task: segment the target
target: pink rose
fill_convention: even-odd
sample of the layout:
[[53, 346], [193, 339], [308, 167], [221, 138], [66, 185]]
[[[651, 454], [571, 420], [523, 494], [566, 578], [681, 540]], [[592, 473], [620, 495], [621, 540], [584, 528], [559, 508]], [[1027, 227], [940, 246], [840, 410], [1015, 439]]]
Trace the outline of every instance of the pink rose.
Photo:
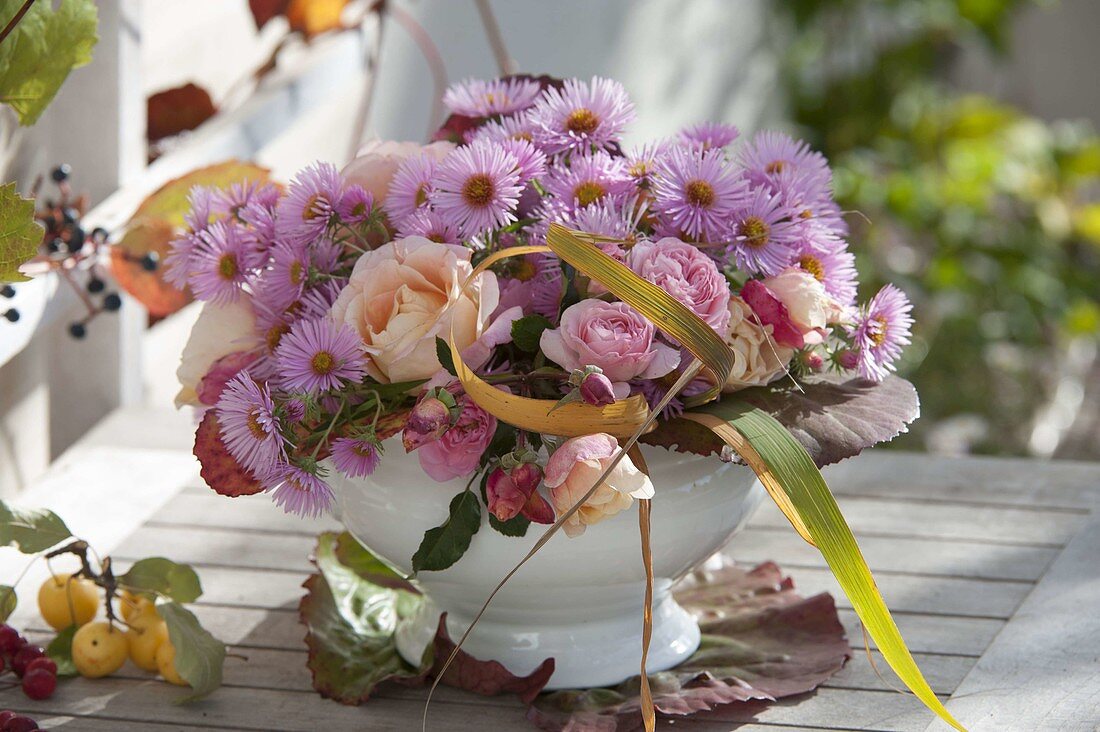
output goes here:
[[[482, 344], [500, 345], [503, 326], [488, 334], [489, 316], [498, 306], [497, 277], [491, 272], [482, 273], [465, 293], [460, 288], [472, 271], [469, 248], [436, 243], [421, 237], [409, 237], [391, 242], [365, 254], [356, 262], [348, 283], [339, 295], [331, 310], [334, 320], [351, 325], [360, 333], [369, 357], [367, 371], [371, 377], [383, 383], [428, 379], [442, 369], [436, 354], [436, 337], [448, 339], [453, 324], [456, 344], [463, 353], [486, 336]], [[471, 354], [471, 369], [483, 365], [476, 362], [491, 346]], [[514, 320], [521, 313], [518, 307], [513, 312], [501, 314]]]
[[[176, 373], [181, 386], [175, 400], [176, 406], [212, 406], [216, 401], [220, 391], [216, 384], [218, 376], [214, 376], [204, 386], [203, 381], [220, 362], [220, 373], [226, 377], [221, 381], [221, 386], [237, 372], [225, 375], [226, 368], [241, 368], [246, 352], [252, 351], [261, 345], [255, 333], [255, 316], [249, 303], [243, 299], [235, 303], [224, 305], [205, 303], [192, 329], [181, 356], [181, 361]], [[226, 358], [233, 354], [238, 354], [237, 358]]]
[[728, 283], [712, 259], [695, 246], [671, 237], [665, 237], [656, 242], [648, 241], [639, 242], [628, 253], [626, 263], [639, 276], [659, 286], [694, 312], [718, 333], [724, 333], [729, 320], [728, 303], [730, 292]]
[[[545, 484], [550, 491], [551, 501], [558, 516], [563, 515], [588, 492], [619, 451], [619, 445], [613, 436], [603, 433], [570, 438], [550, 456], [545, 473]], [[625, 456], [590, 498], [562, 526], [568, 536], [575, 537], [584, 533], [587, 525], [595, 524], [630, 507], [634, 498], [651, 498], [654, 494], [654, 488], [648, 476], [636, 468], [629, 457]]]
[[775, 276], [765, 278], [762, 283], [785, 307], [791, 322], [801, 333], [806, 345], [815, 345], [821, 343], [828, 334], [827, 326], [839, 322], [844, 316], [844, 307], [826, 292], [823, 284], [810, 273], [798, 267], [788, 267]]
[[418, 143], [410, 142], [382, 141], [376, 139], [368, 142], [360, 149], [357, 156], [345, 166], [341, 174], [349, 184], [358, 184], [372, 194], [375, 205], [379, 205], [386, 199], [390, 183], [401, 163], [406, 159], [422, 154], [427, 154], [439, 161], [456, 146], [449, 142], [435, 142], [422, 146]]
[[656, 379], [669, 373], [679, 365], [680, 357], [679, 350], [655, 340], [655, 326], [626, 303], [588, 299], [575, 304], [563, 311], [559, 328], [544, 331], [539, 344], [546, 356], [568, 371], [591, 365], [599, 367], [612, 382], [615, 398], [626, 398], [630, 391], [628, 382], [632, 379]]
[[457, 401], [462, 407], [462, 413], [455, 425], [446, 431], [439, 439], [421, 446], [417, 452], [422, 469], [431, 477], [440, 482], [467, 476], [474, 471], [494, 435], [498, 421], [465, 396]]

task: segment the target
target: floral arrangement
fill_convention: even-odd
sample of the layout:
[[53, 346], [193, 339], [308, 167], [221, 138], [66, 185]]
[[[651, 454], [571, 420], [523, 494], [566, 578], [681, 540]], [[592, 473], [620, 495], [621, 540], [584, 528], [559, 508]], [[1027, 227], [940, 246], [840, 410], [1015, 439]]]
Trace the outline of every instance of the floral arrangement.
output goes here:
[[[879, 381], [891, 372], [911, 330], [910, 305], [902, 292], [889, 284], [863, 305], [856, 305], [857, 275], [842, 213], [832, 199], [830, 167], [822, 156], [782, 133], [766, 131], [744, 141], [729, 124], [702, 124], [639, 148], [623, 148], [621, 137], [635, 115], [624, 87], [612, 80], [510, 78], [459, 83], [445, 94], [452, 121], [432, 144], [372, 143], [342, 171], [321, 162], [302, 171], [284, 190], [272, 183], [245, 183], [222, 190], [194, 188], [186, 233], [174, 242], [166, 263], [169, 279], [207, 302], [182, 359], [180, 402], [211, 408], [221, 443], [244, 474], [248, 492], [267, 489], [285, 510], [317, 516], [333, 503], [327, 470], [358, 478], [374, 471], [396, 432], [433, 480], [483, 477], [483, 498], [498, 527], [515, 519], [550, 524], [588, 490], [600, 465], [616, 453], [618, 442], [605, 433], [574, 437], [563, 443], [501, 423], [464, 393], [442, 342], [452, 336], [466, 364], [489, 383], [513, 393], [602, 406], [638, 395], [655, 408], [688, 358], [686, 351], [630, 306], [550, 253], [523, 254], [467, 279], [485, 256], [517, 246], [543, 243], [552, 221], [597, 236], [603, 252], [676, 298], [714, 330], [735, 353], [734, 368], [721, 388], [724, 394], [789, 378], [792, 390], [804, 374], [834, 369]], [[573, 536], [654, 491], [628, 458], [563, 528]], [[671, 420], [713, 385], [700, 377], [665, 405], [660, 419]]]

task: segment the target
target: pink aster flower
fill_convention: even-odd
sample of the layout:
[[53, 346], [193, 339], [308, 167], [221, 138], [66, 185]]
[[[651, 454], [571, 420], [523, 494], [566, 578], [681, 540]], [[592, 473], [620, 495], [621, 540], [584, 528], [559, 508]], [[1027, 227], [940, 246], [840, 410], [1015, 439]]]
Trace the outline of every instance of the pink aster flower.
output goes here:
[[284, 464], [279, 472], [265, 482], [273, 489], [272, 498], [276, 504], [283, 508], [285, 512], [299, 515], [306, 518], [316, 518], [330, 510], [335, 498], [331, 489], [321, 477], [298, 466]]
[[276, 238], [276, 212], [274, 206], [269, 206], [253, 198], [239, 210], [238, 218], [249, 227], [253, 239], [259, 248], [266, 249], [272, 245]]
[[657, 164], [652, 189], [654, 199], [653, 211], [668, 224], [694, 238], [709, 242], [726, 240], [729, 217], [743, 195], [745, 184], [726, 161], [722, 150], [678, 147], [670, 150]]
[[622, 157], [613, 157], [603, 150], [588, 154], [574, 154], [570, 159], [568, 166], [560, 162], [552, 166], [543, 182], [544, 188], [569, 208], [584, 207], [608, 197], [619, 197], [633, 190], [632, 180], [627, 176]]
[[346, 224], [357, 224], [365, 222], [371, 215], [373, 208], [373, 196], [360, 185], [354, 184], [347, 187], [341, 194], [337, 207], [337, 212], [342, 222]]
[[221, 214], [241, 221], [241, 211], [256, 197], [256, 193], [262, 186], [267, 185], [254, 180], [245, 180], [231, 184], [228, 188], [218, 189], [214, 194], [212, 201], [213, 211], [217, 214]]
[[690, 145], [699, 146], [705, 149], [718, 148], [724, 148], [737, 139], [740, 133], [736, 126], [720, 123], [707, 122], [688, 126], [680, 131], [679, 138]]
[[778, 131], [766, 130], [757, 133], [749, 144], [741, 149], [740, 160], [745, 169], [747, 178], [756, 185], [776, 185], [778, 176], [782, 173], [795, 169], [807, 175], [819, 185], [828, 186], [831, 180], [831, 173], [825, 157], [812, 149], [804, 141], [797, 141]]
[[627, 174], [639, 189], [647, 190], [652, 186], [658, 162], [667, 152], [669, 148], [667, 141], [647, 144], [630, 152], [625, 159]]
[[190, 270], [188, 281], [197, 299], [223, 304], [236, 301], [253, 270], [261, 264], [266, 255], [257, 251], [245, 229], [238, 224], [218, 221], [198, 235], [199, 241], [188, 260]]
[[317, 394], [338, 387], [342, 380], [361, 381], [365, 372], [365, 359], [361, 337], [348, 325], [338, 325], [326, 318], [311, 320], [301, 320], [292, 325], [289, 332], [282, 337], [275, 354], [281, 386], [289, 391]]
[[399, 222], [414, 212], [427, 207], [432, 188], [432, 181], [437, 165], [436, 158], [428, 153], [409, 157], [402, 161], [390, 182], [388, 191], [383, 207], [391, 222]]
[[448, 88], [443, 97], [443, 103], [454, 113], [471, 117], [489, 117], [516, 112], [531, 106], [540, 93], [540, 84], [533, 80], [512, 78], [487, 80], [473, 79], [465, 80]]
[[561, 89], [547, 88], [529, 112], [535, 126], [535, 142], [549, 153], [570, 151], [585, 152], [600, 148], [606, 148], [617, 139], [624, 129], [635, 118], [634, 107], [621, 83], [594, 76], [589, 83], [574, 78], [565, 80]]
[[499, 142], [510, 139], [519, 140], [524, 140], [534, 143], [536, 126], [527, 112], [522, 112], [508, 116], [502, 117], [496, 120], [490, 120], [477, 129], [470, 142], [482, 142], [486, 141]]
[[257, 287], [258, 296], [273, 309], [284, 310], [288, 308], [301, 297], [310, 270], [310, 256], [307, 248], [303, 245], [287, 242], [278, 242], [272, 248], [271, 267], [264, 271]]
[[227, 382], [216, 405], [216, 409], [221, 435], [227, 449], [238, 463], [259, 477], [266, 476], [285, 456], [284, 439], [280, 432], [280, 422], [275, 413], [275, 406], [266, 384], [257, 383], [245, 370]]
[[215, 216], [215, 206], [217, 198], [217, 189], [195, 186], [190, 189], [188, 196], [188, 212], [184, 217], [185, 224], [194, 232], [205, 230]]
[[336, 167], [328, 163], [315, 163], [300, 172], [291, 183], [284, 198], [280, 201], [277, 210], [277, 232], [281, 237], [301, 243], [308, 243], [323, 235], [340, 201], [342, 181]]
[[428, 208], [416, 212], [397, 223], [398, 238], [403, 238], [411, 236], [421, 236], [434, 242], [448, 244], [460, 244], [462, 237], [458, 226]]
[[637, 236], [637, 229], [647, 210], [647, 203], [635, 195], [619, 199], [604, 197], [598, 201], [565, 213], [559, 219], [562, 224], [576, 230], [626, 241], [633, 241]]
[[800, 239], [790, 251], [790, 265], [797, 266], [809, 273], [822, 283], [827, 293], [833, 297], [843, 306], [851, 306], [857, 294], [858, 274], [855, 265], [855, 256], [847, 249], [847, 245], [843, 240], [824, 231], [814, 231]]
[[737, 207], [731, 218], [733, 230], [726, 236], [733, 241], [730, 248], [738, 267], [752, 274], [762, 273], [768, 275], [776, 274], [789, 264], [790, 250], [799, 235], [799, 227], [791, 219], [779, 196], [773, 194], [765, 187], [759, 187]]
[[516, 138], [508, 138], [498, 142], [502, 147], [516, 157], [520, 180], [525, 183], [543, 175], [546, 169], [547, 161], [546, 155], [528, 140]]
[[200, 245], [201, 241], [198, 235], [193, 233], [188, 233], [170, 242], [169, 251], [164, 260], [164, 279], [178, 289], [184, 289], [188, 284], [192, 267], [192, 259], [196, 249]]
[[339, 438], [333, 441], [331, 448], [331, 458], [336, 469], [351, 478], [357, 478], [371, 475], [380, 463], [381, 451], [380, 447], [376, 442], [360, 438]]
[[911, 315], [912, 305], [905, 294], [892, 284], [887, 284], [860, 310], [853, 325], [848, 328], [858, 360], [858, 371], [862, 377], [880, 382], [896, 369], [894, 362], [898, 359], [904, 346], [910, 344], [913, 321]]
[[545, 316], [553, 325], [558, 322], [560, 306], [564, 292], [564, 286], [560, 260], [556, 256], [549, 254], [537, 255], [535, 266], [537, 271], [530, 281], [531, 308], [535, 313]]
[[516, 220], [514, 212], [522, 189], [517, 158], [500, 145], [486, 142], [457, 148], [449, 153], [439, 165], [436, 177], [436, 188], [431, 195], [431, 203], [439, 215], [460, 229], [465, 237], [472, 237], [492, 229], [504, 226]]

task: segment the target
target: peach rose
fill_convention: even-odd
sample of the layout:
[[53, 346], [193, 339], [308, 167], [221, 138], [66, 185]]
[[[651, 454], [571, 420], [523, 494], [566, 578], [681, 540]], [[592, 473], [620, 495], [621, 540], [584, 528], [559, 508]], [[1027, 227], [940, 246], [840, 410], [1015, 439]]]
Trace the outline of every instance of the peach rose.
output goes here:
[[[436, 354], [436, 337], [448, 339], [452, 326], [457, 345], [464, 353], [486, 333], [490, 316], [497, 307], [499, 295], [496, 277], [492, 272], [484, 272], [465, 293], [460, 288], [472, 271], [469, 250], [461, 246], [438, 243], [414, 236], [393, 241], [365, 254], [356, 262], [349, 281], [333, 305], [331, 313], [336, 321], [349, 324], [360, 333], [369, 357], [366, 370], [373, 379], [387, 383], [430, 378], [442, 369]], [[472, 369], [481, 365], [470, 362]]]
[[[545, 473], [545, 484], [550, 491], [551, 501], [558, 516], [563, 515], [588, 492], [618, 452], [620, 446], [613, 436], [603, 433], [571, 438], [565, 442], [550, 456]], [[630, 507], [634, 498], [651, 498], [654, 494], [654, 488], [648, 476], [637, 468], [628, 456], [624, 456], [611, 473], [590, 498], [562, 526], [567, 535], [573, 537], [583, 534], [587, 525], [595, 524]]]
[[785, 307], [792, 323], [802, 334], [805, 344], [814, 345], [821, 343], [827, 334], [827, 326], [841, 321], [844, 314], [844, 307], [827, 293], [822, 283], [810, 273], [798, 267], [788, 267], [775, 276], [766, 278], [762, 282]]
[[250, 305], [243, 300], [235, 303], [220, 305], [211, 302], [205, 303], [192, 329], [187, 343], [181, 355], [181, 361], [176, 373], [182, 387], [174, 400], [177, 408], [187, 405], [202, 406], [203, 402], [199, 395], [201, 384], [214, 365], [232, 354], [250, 351], [260, 344], [255, 332], [255, 317]]
[[390, 183], [400, 165], [405, 159], [422, 154], [427, 154], [441, 161], [456, 145], [443, 141], [434, 142], [423, 146], [414, 142], [383, 141], [375, 139], [368, 142], [358, 151], [358, 155], [346, 165], [341, 174], [349, 184], [358, 184], [372, 194], [375, 205], [382, 203], [387, 196]]
[[734, 352], [734, 367], [722, 390], [728, 393], [752, 386], [760, 386], [771, 382], [784, 372], [794, 353], [794, 349], [776, 343], [771, 337], [772, 325], [761, 326], [756, 319], [751, 308], [739, 297], [731, 296], [729, 303], [730, 319], [728, 332], [725, 339]]

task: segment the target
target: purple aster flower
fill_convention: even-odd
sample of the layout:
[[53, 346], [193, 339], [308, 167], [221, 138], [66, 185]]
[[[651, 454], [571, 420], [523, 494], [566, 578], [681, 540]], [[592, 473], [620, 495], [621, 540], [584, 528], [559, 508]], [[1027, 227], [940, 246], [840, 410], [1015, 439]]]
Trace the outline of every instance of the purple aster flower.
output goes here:
[[858, 358], [858, 370], [861, 376], [880, 382], [896, 369], [894, 363], [900, 355], [903, 347], [909, 344], [913, 320], [911, 316], [912, 305], [904, 293], [892, 284], [887, 284], [860, 310], [853, 325], [847, 328]]
[[811, 274], [822, 283], [827, 293], [847, 308], [854, 303], [857, 291], [858, 275], [855, 265], [855, 257], [848, 249], [845, 241], [822, 230], [815, 230], [806, 233], [791, 249], [789, 264], [796, 266]]
[[257, 383], [246, 370], [232, 378], [226, 385], [216, 406], [221, 435], [227, 449], [237, 462], [260, 478], [267, 475], [285, 458], [284, 439], [280, 432], [280, 422], [275, 413], [275, 406], [266, 384]]
[[437, 166], [436, 159], [429, 155], [423, 154], [410, 157], [401, 162], [390, 183], [383, 207], [390, 221], [395, 222], [401, 221], [416, 211], [427, 207], [432, 188], [432, 182]]
[[373, 210], [373, 196], [360, 185], [355, 184], [347, 187], [341, 194], [337, 207], [337, 212], [341, 221], [346, 224], [359, 224], [368, 220]]
[[621, 84], [615, 81], [594, 76], [589, 83], [576, 79], [566, 79], [561, 89], [547, 88], [529, 112], [535, 127], [535, 142], [549, 154], [568, 151], [585, 152], [598, 148], [606, 148], [617, 139], [623, 130], [635, 118], [634, 107]]
[[281, 507], [288, 513], [293, 513], [308, 518], [316, 518], [330, 510], [335, 498], [330, 486], [319, 476], [298, 466], [284, 464], [281, 470], [266, 482], [273, 491], [272, 497], [275, 503]]
[[824, 156], [813, 150], [804, 141], [797, 141], [778, 131], [767, 130], [756, 133], [749, 145], [741, 149], [740, 160], [745, 169], [746, 176], [754, 184], [775, 186], [779, 175], [792, 169], [800, 171], [814, 181], [816, 185], [830, 186], [831, 172]]
[[439, 215], [459, 228], [467, 239], [495, 228], [504, 226], [516, 220], [514, 211], [522, 189], [516, 157], [498, 144], [485, 142], [457, 148], [449, 153], [439, 165], [435, 181], [436, 187], [431, 196], [431, 203]]
[[198, 235], [199, 241], [187, 262], [190, 270], [188, 281], [197, 299], [223, 304], [236, 301], [253, 270], [261, 265], [266, 256], [255, 248], [254, 243], [246, 230], [238, 224], [222, 220], [214, 223]]
[[669, 147], [667, 142], [660, 142], [647, 144], [634, 150], [626, 156], [626, 171], [628, 175], [639, 189], [647, 189], [651, 188], [655, 171], [659, 160], [667, 153]]
[[437, 243], [456, 244], [461, 244], [461, 232], [457, 226], [444, 218], [434, 211], [427, 209], [416, 212], [399, 222], [397, 226], [399, 237], [421, 236]]
[[510, 139], [523, 140], [535, 143], [535, 132], [536, 126], [528, 113], [522, 112], [495, 120], [490, 120], [477, 129], [470, 142], [482, 142], [486, 141], [499, 142]]
[[254, 180], [245, 180], [231, 184], [229, 187], [216, 190], [212, 201], [213, 211], [238, 220], [242, 220], [240, 215], [242, 211], [254, 198], [257, 191], [263, 184]]
[[308, 249], [304, 245], [287, 242], [279, 242], [272, 247], [271, 267], [264, 271], [256, 288], [259, 295], [274, 310], [285, 310], [298, 300], [302, 295], [310, 271], [310, 258]]
[[790, 262], [790, 249], [797, 239], [800, 229], [789, 217], [789, 211], [782, 204], [782, 200], [778, 195], [774, 195], [765, 187], [759, 187], [737, 207], [731, 218], [732, 230], [727, 236], [733, 241], [730, 247], [737, 266], [751, 274], [776, 275]]
[[562, 224], [573, 229], [625, 241], [632, 241], [637, 238], [637, 229], [646, 212], [648, 204], [636, 195], [620, 199], [605, 197], [584, 207], [579, 207], [565, 214], [559, 219]]
[[331, 459], [337, 470], [352, 478], [364, 477], [372, 474], [379, 464], [381, 455], [381, 446], [374, 441], [362, 438], [339, 438], [333, 441], [331, 448]]
[[726, 161], [722, 151], [717, 149], [707, 150], [678, 147], [670, 150], [657, 164], [652, 188], [653, 196], [653, 210], [664, 222], [694, 238], [710, 242], [727, 240], [730, 215], [743, 195], [745, 184]]
[[300, 172], [290, 184], [284, 197], [280, 200], [277, 210], [277, 231], [281, 238], [307, 244], [323, 235], [340, 201], [342, 182], [337, 169], [329, 163], [315, 163]]
[[554, 325], [558, 323], [561, 300], [564, 293], [563, 278], [560, 261], [556, 256], [549, 254], [542, 254], [536, 261], [536, 273], [531, 279], [531, 306], [534, 312], [544, 316]]
[[448, 88], [443, 97], [443, 103], [454, 113], [470, 117], [489, 117], [516, 112], [531, 106], [540, 93], [540, 85], [537, 81], [513, 78], [488, 80], [468, 79]]
[[604, 150], [589, 154], [575, 154], [571, 156], [568, 166], [561, 162], [554, 164], [543, 181], [544, 188], [570, 209], [587, 206], [606, 197], [621, 197], [633, 190], [633, 183], [626, 173], [623, 158], [613, 157]]
[[361, 381], [365, 372], [365, 359], [362, 340], [355, 330], [344, 324], [338, 325], [328, 318], [309, 320], [300, 320], [292, 325], [289, 332], [282, 336], [275, 354], [280, 385], [288, 391], [316, 394], [338, 387], [342, 380]]
[[690, 145], [699, 146], [705, 149], [718, 148], [724, 148], [738, 138], [740, 132], [736, 126], [720, 123], [707, 122], [688, 126], [680, 131], [679, 138]]
[[192, 260], [195, 250], [201, 243], [197, 234], [188, 233], [170, 242], [169, 251], [164, 260], [164, 279], [178, 289], [183, 289], [187, 287], [192, 268]]
[[274, 243], [276, 236], [276, 215], [275, 208], [262, 203], [254, 198], [247, 203], [244, 207], [240, 209], [239, 216], [240, 220], [248, 225], [253, 239], [259, 248], [267, 249]]
[[547, 162], [546, 155], [528, 140], [517, 138], [508, 138], [498, 142], [502, 147], [516, 157], [518, 165], [520, 180], [525, 183], [535, 178], [541, 177], [545, 173]]
[[199, 232], [206, 229], [215, 215], [215, 205], [217, 190], [198, 186], [193, 186], [190, 190], [188, 196], [188, 212], [184, 217], [185, 224], [194, 232]]
[[300, 308], [297, 314], [306, 319], [315, 319], [327, 315], [342, 289], [346, 284], [346, 280], [330, 279], [318, 282], [304, 291], [299, 301]]

